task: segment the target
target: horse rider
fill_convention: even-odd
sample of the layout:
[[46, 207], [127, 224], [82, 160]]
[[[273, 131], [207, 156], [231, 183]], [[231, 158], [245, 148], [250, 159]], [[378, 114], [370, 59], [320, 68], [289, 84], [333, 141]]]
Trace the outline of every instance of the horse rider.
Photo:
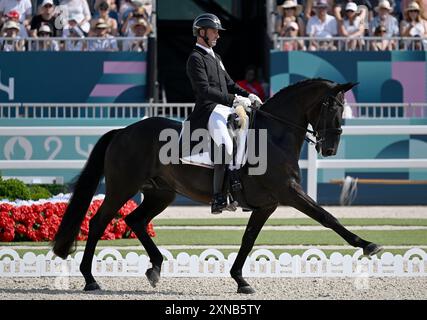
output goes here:
[[187, 61], [187, 73], [197, 100], [193, 111], [187, 119], [191, 125], [191, 131], [198, 128], [208, 128], [212, 140], [213, 154], [220, 155], [220, 162], [215, 155], [213, 181], [213, 198], [211, 206], [211, 214], [220, 214], [227, 206], [227, 197], [223, 193], [224, 178], [228, 162], [232, 155], [232, 140], [227, 130], [227, 118], [232, 108], [240, 105], [248, 109], [252, 105], [258, 106], [262, 104], [260, 98], [254, 94], [251, 94], [237, 85], [228, 74], [219, 55], [214, 52], [213, 48], [220, 37], [219, 30], [224, 30], [218, 17], [214, 14], [206, 13], [198, 16], [193, 23], [193, 34], [197, 39], [196, 44]]

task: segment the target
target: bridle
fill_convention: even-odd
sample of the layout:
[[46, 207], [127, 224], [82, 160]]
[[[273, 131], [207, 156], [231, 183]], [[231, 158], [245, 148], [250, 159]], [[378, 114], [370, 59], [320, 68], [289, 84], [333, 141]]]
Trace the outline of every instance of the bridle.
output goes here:
[[[342, 132], [342, 128], [326, 128], [326, 113], [330, 107], [330, 99], [333, 99], [338, 106], [344, 107], [343, 103], [338, 100], [335, 96], [330, 95], [323, 99], [321, 104], [321, 108], [319, 116], [315, 124], [312, 129], [305, 128], [286, 119], [284, 119], [255, 107], [251, 106], [249, 108], [256, 112], [261, 114], [268, 118], [273, 119], [281, 123], [311, 134], [315, 137], [315, 140], [312, 139], [306, 135], [305, 140], [309, 143], [315, 145], [317, 148], [325, 139], [326, 133], [330, 132], [336, 135], [340, 135]], [[321, 118], [323, 118], [324, 124], [322, 130], [318, 130]]]

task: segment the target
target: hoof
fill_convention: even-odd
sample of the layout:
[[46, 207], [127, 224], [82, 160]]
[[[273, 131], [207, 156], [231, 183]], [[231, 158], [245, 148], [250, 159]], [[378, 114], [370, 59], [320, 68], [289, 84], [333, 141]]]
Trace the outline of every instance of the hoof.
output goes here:
[[250, 286], [241, 286], [243, 287], [238, 287], [237, 292], [237, 293], [248, 294], [254, 294], [255, 292], [255, 290]]
[[374, 243], [370, 243], [364, 248], [363, 249], [363, 254], [367, 256], [372, 256], [378, 253], [383, 250], [383, 247]]
[[90, 291], [101, 290], [100, 286], [96, 283], [98, 282], [93, 282], [89, 284], [85, 284], [84, 291]]
[[160, 273], [158, 270], [151, 268], [147, 270], [145, 274], [150, 284], [153, 288], [155, 288], [160, 279]]

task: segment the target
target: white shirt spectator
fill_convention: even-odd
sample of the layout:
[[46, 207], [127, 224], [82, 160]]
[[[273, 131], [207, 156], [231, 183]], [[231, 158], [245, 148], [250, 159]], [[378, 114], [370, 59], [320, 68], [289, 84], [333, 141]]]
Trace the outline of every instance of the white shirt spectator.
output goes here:
[[377, 15], [371, 22], [370, 28], [371, 34], [372, 35], [374, 35], [375, 30], [378, 26], [383, 25], [386, 29], [385, 37], [389, 37], [398, 36], [399, 34], [399, 27], [397, 19], [391, 15], [387, 15], [383, 21], [379, 15]]
[[307, 28], [306, 32], [308, 36], [323, 38], [328, 38], [337, 35], [337, 22], [334, 16], [326, 14], [325, 20], [323, 22], [317, 17], [319, 16], [314, 16], [309, 19], [307, 24]]
[[32, 12], [32, 5], [31, 0], [0, 0], [0, 13], [2, 13], [2, 15], [6, 14], [11, 11], [14, 10], [18, 12], [20, 16], [19, 19], [21, 23], [28, 17], [31, 16]]
[[344, 27], [348, 34], [352, 34], [356, 32], [360, 29], [361, 19], [358, 15], [354, 19], [353, 24], [350, 24], [350, 20], [348, 19], [344, 19], [343, 22]]
[[113, 36], [109, 35], [105, 35], [107, 36], [94, 40], [90, 40], [89, 44], [88, 51], [117, 51], [118, 47], [116, 39]]
[[[91, 15], [88, 3], [86, 0], [63, 0], [60, 2], [60, 6], [65, 6], [68, 13], [68, 17], [74, 17], [84, 32], [88, 33], [90, 29], [90, 25], [89, 21], [91, 20]], [[81, 24], [84, 19], [86, 19], [86, 21], [82, 24]]]

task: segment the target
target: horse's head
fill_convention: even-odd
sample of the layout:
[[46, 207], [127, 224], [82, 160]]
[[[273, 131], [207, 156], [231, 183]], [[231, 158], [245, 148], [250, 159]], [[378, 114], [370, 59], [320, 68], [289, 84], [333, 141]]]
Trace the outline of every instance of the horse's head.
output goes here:
[[358, 83], [346, 83], [344, 84], [337, 84], [331, 88], [329, 94], [321, 101], [319, 105], [310, 111], [308, 117], [310, 123], [317, 134], [317, 140], [316, 149], [322, 156], [326, 157], [336, 155], [342, 131], [341, 127], [342, 121], [342, 116], [344, 108], [344, 93], [354, 87]]

